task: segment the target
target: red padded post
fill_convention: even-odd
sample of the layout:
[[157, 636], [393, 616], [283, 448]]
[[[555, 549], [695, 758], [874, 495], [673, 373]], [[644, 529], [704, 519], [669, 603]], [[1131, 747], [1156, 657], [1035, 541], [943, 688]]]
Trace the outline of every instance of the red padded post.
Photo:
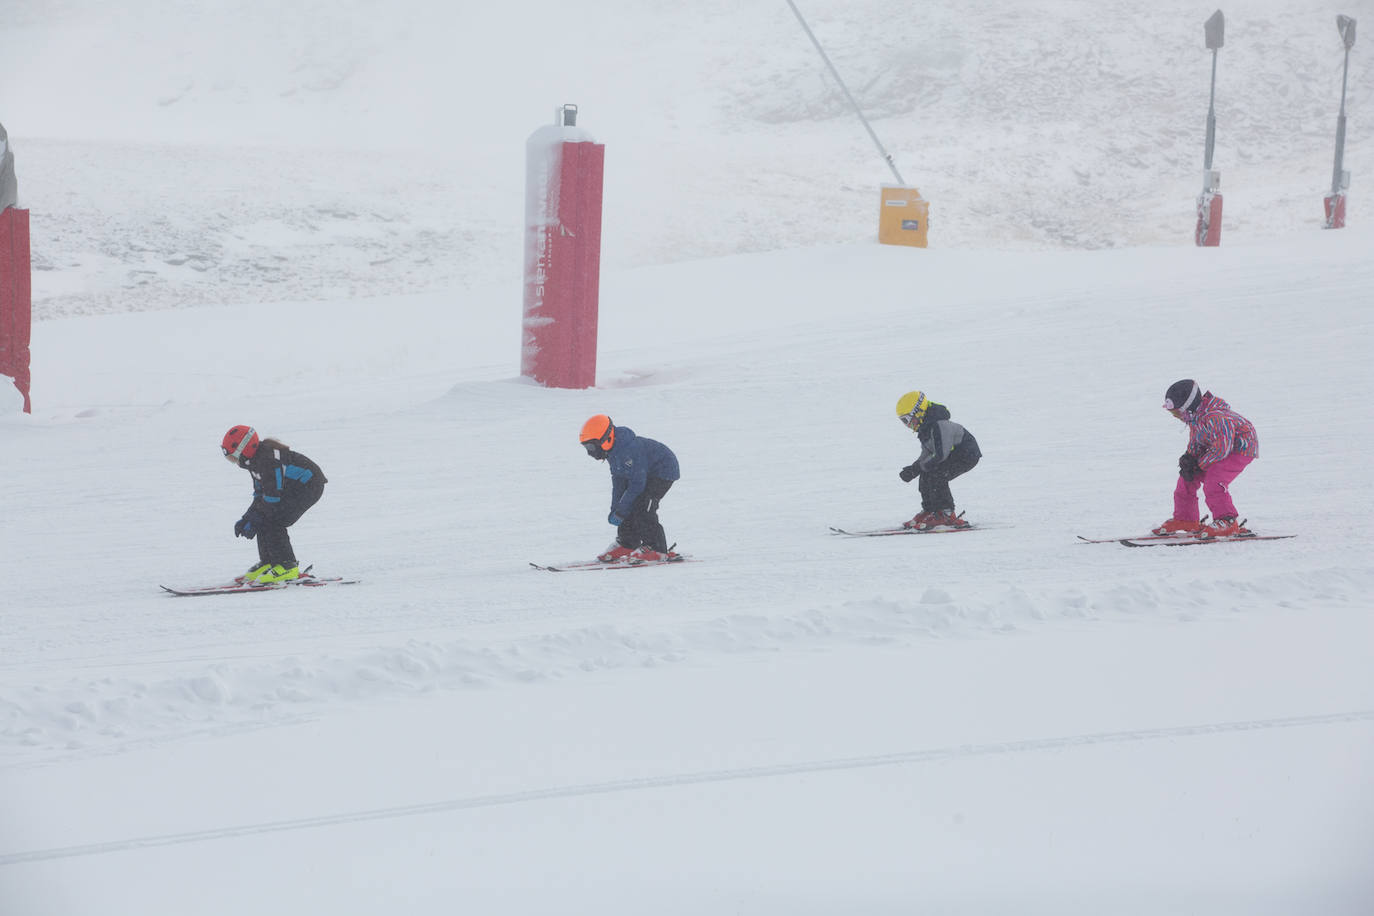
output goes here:
[[1346, 216], [1346, 194], [1343, 191], [1329, 195], [1324, 198], [1325, 219], [1324, 228], [1344, 228]]
[[0, 374], [9, 376], [23, 396], [24, 412], [30, 413], [31, 262], [30, 258], [29, 211], [9, 208], [0, 212]]
[[526, 241], [521, 374], [548, 387], [580, 389], [595, 386], [604, 147], [573, 126], [565, 111], [565, 123], [537, 129], [527, 142]]
[[1223, 204], [1222, 193], [1207, 191], [1198, 198], [1198, 216], [1195, 234], [1195, 244], [1200, 247], [1215, 247], [1220, 245]]

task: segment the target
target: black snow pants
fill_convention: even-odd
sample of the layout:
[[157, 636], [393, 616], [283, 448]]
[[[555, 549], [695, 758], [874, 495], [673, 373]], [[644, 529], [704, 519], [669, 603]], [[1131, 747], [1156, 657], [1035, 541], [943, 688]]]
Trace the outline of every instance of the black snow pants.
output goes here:
[[279, 564], [288, 569], [298, 564], [287, 529], [301, 518], [322, 496], [324, 484], [318, 476], [307, 484], [289, 489], [279, 502], [266, 514], [267, 520], [260, 525], [256, 539], [260, 562], [267, 564]]
[[617, 529], [617, 542], [623, 546], [633, 549], [646, 545], [661, 553], [668, 551], [666, 535], [658, 517], [659, 504], [674, 482], [670, 480], [650, 477], [647, 482], [644, 490], [635, 501], [629, 514]]
[[955, 509], [955, 504], [949, 484], [951, 480], [967, 472], [976, 466], [982, 456], [977, 444], [971, 435], [966, 434], [959, 446], [954, 449], [944, 461], [929, 470], [923, 470], [918, 480], [922, 501], [922, 510], [926, 512]]

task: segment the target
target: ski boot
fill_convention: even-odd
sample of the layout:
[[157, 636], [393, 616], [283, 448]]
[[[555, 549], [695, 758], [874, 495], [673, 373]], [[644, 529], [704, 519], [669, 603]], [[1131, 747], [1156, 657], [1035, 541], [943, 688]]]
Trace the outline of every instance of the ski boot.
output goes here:
[[962, 513], [957, 514], [953, 508], [940, 510], [934, 513], [935, 517], [932, 524], [928, 527], [944, 527], [954, 529], [960, 529], [972, 527], [970, 523], [962, 518]]
[[1197, 534], [1203, 527], [1202, 522], [1195, 520], [1187, 520], [1171, 518], [1152, 530], [1152, 535], [1161, 536], [1180, 534]]
[[273, 566], [270, 564], [258, 563], [251, 567], [248, 571], [234, 579], [235, 584], [250, 584], [258, 581], [259, 577], [270, 570]]
[[1255, 536], [1249, 529], [1245, 528], [1243, 523], [1234, 516], [1218, 518], [1206, 524], [1201, 525], [1195, 536], [1201, 540], [1206, 540], [1224, 538], [1238, 538], [1251, 537]]
[[923, 510], [911, 519], [902, 523], [903, 528], [915, 530], [925, 530], [931, 527], [938, 517], [938, 512], [928, 511]]
[[271, 568], [259, 575], [255, 581], [259, 584], [263, 585], [280, 583], [300, 579], [301, 573], [297, 565], [293, 565], [288, 568], [281, 564], [274, 564]]
[[623, 560], [629, 557], [634, 553], [634, 549], [621, 545], [618, 541], [612, 543], [602, 554], [598, 555], [597, 560], [603, 563], [611, 563]]

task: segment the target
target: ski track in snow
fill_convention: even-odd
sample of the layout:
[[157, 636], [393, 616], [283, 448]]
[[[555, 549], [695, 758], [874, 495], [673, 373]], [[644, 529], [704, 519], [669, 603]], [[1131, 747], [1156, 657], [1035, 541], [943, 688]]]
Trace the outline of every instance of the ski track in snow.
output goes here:
[[726, 769], [558, 787], [498, 795], [444, 800], [412, 805], [195, 831], [170, 835], [141, 837], [87, 845], [0, 854], [0, 867], [42, 861], [107, 854], [138, 849], [187, 844], [286, 831], [292, 831], [560, 799], [740, 780], [775, 778], [810, 773], [964, 760], [984, 756], [1071, 750], [1110, 744], [1215, 736], [1245, 732], [1374, 722], [1374, 709], [1295, 717], [1154, 728], [930, 749], [865, 757], [810, 761], [742, 769]]

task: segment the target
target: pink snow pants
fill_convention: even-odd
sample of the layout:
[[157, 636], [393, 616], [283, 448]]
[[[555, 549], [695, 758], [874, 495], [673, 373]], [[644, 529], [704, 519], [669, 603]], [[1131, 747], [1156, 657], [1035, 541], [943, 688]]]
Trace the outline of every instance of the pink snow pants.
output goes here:
[[1179, 477], [1174, 493], [1174, 518], [1179, 520], [1198, 521], [1199, 515], [1197, 491], [1200, 486], [1213, 519], [1234, 517], [1238, 514], [1229, 492], [1229, 485], [1246, 467], [1253, 460], [1250, 456], [1233, 453], [1208, 467], [1202, 476], [1190, 482]]

